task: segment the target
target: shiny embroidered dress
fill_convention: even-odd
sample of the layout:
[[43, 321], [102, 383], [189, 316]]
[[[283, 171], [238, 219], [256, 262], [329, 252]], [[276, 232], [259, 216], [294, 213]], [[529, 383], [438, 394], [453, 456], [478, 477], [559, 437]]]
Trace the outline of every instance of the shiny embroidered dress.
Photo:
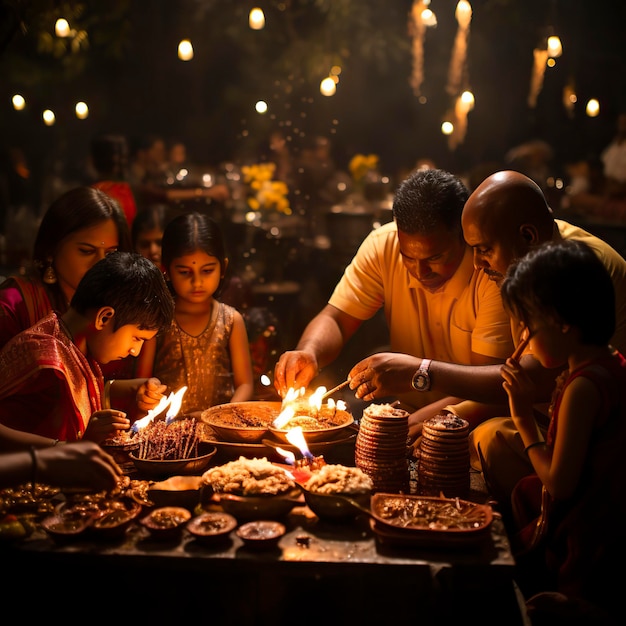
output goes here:
[[180, 413], [184, 414], [205, 409], [212, 406], [229, 402], [234, 393], [234, 387], [229, 347], [229, 343], [234, 321], [234, 310], [231, 306], [215, 301], [211, 319], [203, 332], [197, 336], [192, 336], [182, 330], [174, 320], [166, 333], [158, 338], [154, 366], [154, 375], [169, 387], [170, 391], [176, 391], [181, 387], [186, 385], [188, 389], [184, 396]]

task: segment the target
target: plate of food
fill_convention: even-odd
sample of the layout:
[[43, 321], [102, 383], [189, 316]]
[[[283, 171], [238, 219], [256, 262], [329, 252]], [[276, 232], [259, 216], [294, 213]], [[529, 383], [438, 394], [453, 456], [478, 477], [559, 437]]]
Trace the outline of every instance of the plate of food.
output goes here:
[[297, 427], [302, 428], [302, 434], [307, 444], [319, 442], [326, 442], [342, 437], [346, 434], [346, 430], [354, 424], [354, 418], [350, 412], [328, 405], [323, 405], [318, 409], [311, 409], [305, 414], [296, 413], [283, 424], [278, 427], [273, 424], [269, 426], [269, 433], [279, 441], [287, 444], [291, 443], [287, 437], [289, 431]]
[[401, 545], [439, 548], [470, 544], [481, 541], [489, 534], [494, 512], [489, 505], [479, 504], [458, 498], [451, 498], [384, 493], [380, 492], [371, 496], [371, 526], [377, 537], [381, 542]]
[[214, 406], [202, 411], [200, 418], [202, 422], [209, 425], [221, 441], [254, 444], [260, 444], [263, 438], [267, 433], [270, 425], [281, 412], [281, 402], [250, 401], [248, 402], [236, 402]]
[[302, 495], [295, 481], [289, 472], [265, 458], [241, 458], [209, 469], [202, 476], [203, 487], [202, 502], [209, 500], [220, 504], [223, 510], [239, 519], [270, 519], [284, 515], [302, 501]]

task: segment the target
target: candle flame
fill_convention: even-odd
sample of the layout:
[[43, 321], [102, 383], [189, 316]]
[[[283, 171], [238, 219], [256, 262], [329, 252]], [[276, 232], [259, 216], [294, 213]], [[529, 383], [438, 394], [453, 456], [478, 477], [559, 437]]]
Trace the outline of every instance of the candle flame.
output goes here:
[[290, 465], [295, 465], [295, 454], [292, 452], [279, 447], [276, 447], [276, 451], [285, 458], [286, 462]]
[[184, 386], [177, 391], [170, 394], [169, 399], [169, 408], [166, 414], [166, 422], [169, 423], [177, 416], [180, 411], [181, 406], [183, 397], [188, 388]]
[[280, 429], [286, 424], [294, 417], [295, 413], [295, 409], [290, 406], [285, 407], [275, 419], [273, 423], [273, 427]]
[[312, 459], [313, 456], [309, 449], [301, 427], [298, 426], [291, 429], [286, 433], [286, 437], [288, 441], [299, 449], [305, 459]]
[[178, 414], [182, 402], [182, 398], [187, 389], [186, 385], [176, 392], [172, 392], [168, 397], [163, 396], [157, 405], [152, 409], [142, 418], [135, 421], [131, 428], [132, 432], [137, 433], [148, 425], [159, 415], [169, 407], [171, 407], [166, 414], [166, 420], [170, 421], [174, 417]]

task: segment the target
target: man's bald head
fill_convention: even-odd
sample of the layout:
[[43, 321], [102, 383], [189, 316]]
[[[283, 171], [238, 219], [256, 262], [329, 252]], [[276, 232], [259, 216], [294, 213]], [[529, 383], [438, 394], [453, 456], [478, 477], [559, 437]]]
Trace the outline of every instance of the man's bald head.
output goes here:
[[467, 242], [474, 250], [474, 259], [477, 266], [482, 267], [487, 274], [495, 280], [500, 281], [503, 277], [509, 264], [516, 258], [523, 256], [531, 247], [552, 239], [554, 222], [552, 212], [540, 187], [530, 178], [516, 171], [506, 170], [494, 173], [483, 181], [470, 196], [463, 210], [462, 217], [463, 234]]

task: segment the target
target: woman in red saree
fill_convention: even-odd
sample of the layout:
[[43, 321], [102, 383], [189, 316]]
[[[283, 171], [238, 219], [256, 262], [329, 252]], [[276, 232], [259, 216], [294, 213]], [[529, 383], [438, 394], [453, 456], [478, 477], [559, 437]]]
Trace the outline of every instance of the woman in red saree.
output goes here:
[[[116, 250], [133, 251], [129, 229], [123, 212], [114, 200], [101, 191], [87, 187], [77, 187], [65, 193], [52, 203], [43, 217], [36, 236], [32, 261], [24, 276], [16, 274], [9, 277], [0, 285], [0, 348], [18, 333], [30, 327], [53, 310], [60, 314], [65, 312], [80, 280], [88, 269], [106, 255]], [[128, 358], [102, 366], [105, 379], [127, 379], [133, 377], [134, 359]]]

